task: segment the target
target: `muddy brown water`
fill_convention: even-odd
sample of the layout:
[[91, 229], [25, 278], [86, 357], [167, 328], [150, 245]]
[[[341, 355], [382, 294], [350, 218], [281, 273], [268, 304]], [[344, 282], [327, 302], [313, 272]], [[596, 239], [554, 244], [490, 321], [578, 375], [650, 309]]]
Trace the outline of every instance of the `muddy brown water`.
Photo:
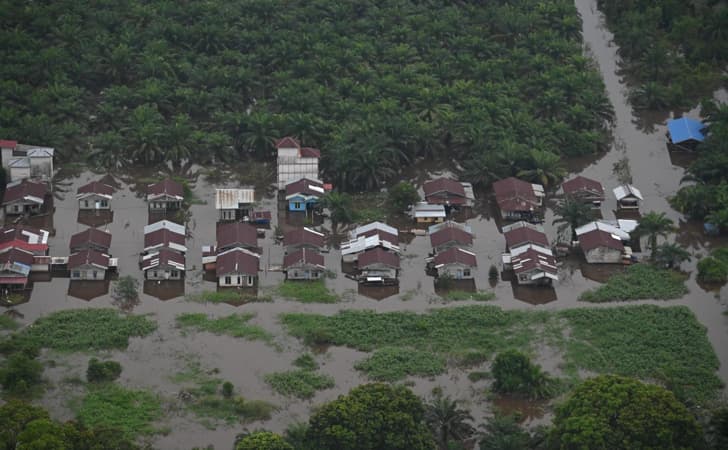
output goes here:
[[[136, 276], [143, 288], [135, 313], [152, 313], [160, 324], [158, 331], [146, 339], [133, 339], [127, 350], [101, 353], [124, 364], [121, 382], [127, 386], [151, 389], [170, 399], [182, 388], [168, 378], [186, 367], [190, 361], [199, 361], [205, 369], [219, 368], [219, 377], [232, 382], [243, 397], [271, 401], [280, 407], [270, 421], [246, 425], [248, 429], [263, 427], [281, 432], [291, 422], [307, 420], [311, 406], [329, 401], [367, 379], [352, 366], [368, 354], [347, 348], [331, 347], [316, 356], [323, 372], [335, 377], [337, 387], [319, 392], [308, 402], [276, 395], [263, 381], [264, 374], [293, 368], [291, 362], [305, 349], [301, 343], [285, 334], [276, 316], [292, 311], [331, 314], [350, 308], [371, 309], [381, 312], [405, 310], [423, 312], [431, 308], [450, 307], [468, 302], [444, 304], [435, 293], [433, 279], [425, 275], [425, 258], [430, 251], [429, 238], [420, 236], [403, 237], [402, 273], [398, 287], [362, 288], [341, 273], [340, 253], [334, 248], [325, 255], [326, 266], [338, 275], [326, 283], [345, 299], [339, 304], [304, 304], [278, 299], [270, 303], [252, 303], [237, 307], [225, 304], [201, 304], [185, 301], [181, 295], [216, 289], [215, 283], [204, 279], [201, 270], [201, 246], [213, 243], [217, 216], [214, 207], [214, 188], [254, 184], [260, 208], [273, 211], [272, 223], [286, 230], [305, 222], [301, 216], [288, 216], [279, 206], [271, 187], [272, 166], [259, 164], [230, 173], [218, 171], [206, 177], [198, 166], [187, 170], [195, 194], [202, 202], [190, 208], [186, 281], [173, 286], [144, 282], [137, 260], [143, 245], [143, 227], [148, 221], [147, 207], [143, 199], [141, 178], [149, 179], [155, 175], [144, 170], [114, 176], [118, 189], [112, 202], [113, 216], [79, 216], [74, 194], [78, 187], [103, 175], [89, 172], [60, 172], [55, 185], [55, 215], [45, 219], [56, 228], [50, 243], [51, 255], [67, 255], [70, 236], [92, 223], [113, 233], [111, 255], [119, 259], [120, 274]], [[607, 219], [614, 218], [615, 202], [610, 190], [618, 184], [611, 165], [626, 155], [630, 161], [635, 184], [646, 197], [641, 211], [663, 211], [680, 226], [674, 238], [696, 256], [728, 243], [728, 239], [704, 237], [700, 224], [688, 222], [668, 205], [667, 197], [676, 192], [685, 167], [666, 150], [665, 114], [648, 127], [634, 117], [626, 99], [626, 88], [617, 74], [618, 60], [611, 33], [606, 30], [593, 0], [576, 0], [582, 17], [585, 44], [600, 68], [617, 118], [614, 130], [615, 143], [607, 154], [569, 160], [570, 170], [601, 181], [609, 194], [600, 214]], [[571, 256], [560, 263], [560, 280], [550, 289], [532, 289], [514, 286], [502, 279], [493, 287], [498, 299], [489, 303], [510, 309], [557, 309], [590, 306], [576, 302], [580, 292], [598, 286], [620, 267], [588, 266], [577, 256]], [[29, 301], [14, 308], [26, 324], [50, 312], [70, 308], [113, 307], [108, 283], [74, 284], [66, 277], [36, 280]], [[662, 305], [687, 305], [705, 327], [721, 363], [720, 376], [728, 381], [728, 319], [725, 315], [726, 289], [703, 290], [695, 281], [697, 257], [683, 267], [690, 275], [688, 282], [690, 293], [680, 300], [668, 302], [644, 302]], [[244, 311], [257, 314], [253, 321], [276, 335], [276, 347], [207, 333], [181, 333], [174, 325], [175, 316], [184, 312], [201, 312], [217, 316]], [[477, 204], [468, 221], [476, 236], [474, 250], [478, 257], [476, 289], [489, 289], [488, 270], [492, 263], [500, 268], [499, 259], [505, 245], [489, 191], [479, 191]], [[173, 408], [164, 424], [172, 432], [151, 438], [156, 448], [187, 448], [211, 445], [227, 449], [244, 426], [222, 426], [210, 431], [196, 419]], [[59, 363], [45, 372], [53, 384], [41, 402], [58, 418], [71, 419], [68, 399], [82, 395], [83, 389], [64, 380], [75, 377], [83, 378], [88, 355], [50, 355], [45, 356]], [[465, 370], [453, 369], [438, 377], [410, 379], [416, 393], [426, 396], [438, 385], [448, 394], [463, 400], [480, 424], [494, 407], [484, 396], [485, 382], [470, 383]], [[282, 274], [267, 269], [282, 262], [283, 248], [275, 242], [272, 229], [259, 241], [263, 250], [259, 291], [268, 293], [284, 279]], [[423, 162], [416, 167], [411, 180], [418, 183], [433, 176], [447, 174], [442, 165]], [[544, 351], [539, 361], [547, 370], [558, 371], [559, 357], [552, 351]], [[550, 210], [544, 225], [553, 242], [557, 235]], [[535, 424], [543, 418], [534, 413]]]

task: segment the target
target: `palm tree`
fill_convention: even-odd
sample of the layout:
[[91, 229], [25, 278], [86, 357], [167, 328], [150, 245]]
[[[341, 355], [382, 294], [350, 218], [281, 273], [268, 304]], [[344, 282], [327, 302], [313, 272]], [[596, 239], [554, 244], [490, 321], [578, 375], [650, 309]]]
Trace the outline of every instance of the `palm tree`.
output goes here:
[[566, 175], [566, 171], [562, 165], [560, 156], [548, 151], [536, 150], [535, 149], [530, 151], [531, 167], [533, 168], [519, 171], [517, 176], [533, 182], [540, 183], [546, 188], [556, 183]]
[[572, 196], [567, 195], [562, 202], [558, 203], [554, 208], [554, 214], [559, 217], [553, 220], [553, 224], [560, 224], [558, 231], [560, 235], [565, 232], [568, 227], [571, 231], [571, 241], [576, 240], [576, 228], [586, 224], [592, 219], [592, 214], [591, 207], [586, 203], [580, 201]]
[[723, 209], [714, 211], [705, 216], [705, 222], [713, 225], [718, 228], [718, 231], [728, 229], [728, 207]]
[[330, 214], [330, 218], [332, 222], [332, 229], [335, 230], [339, 224], [349, 224], [355, 221], [356, 215], [352, 203], [352, 199], [348, 194], [337, 192], [328, 192], [322, 199], [322, 206], [328, 209]]
[[691, 257], [690, 253], [680, 246], [675, 243], [668, 243], [666, 242], [657, 247], [657, 248], [653, 254], [655, 262], [661, 265], [671, 269], [676, 267], [679, 268], [680, 264], [685, 261], [690, 261]]
[[639, 238], [647, 235], [650, 248], [652, 253], [651, 257], [654, 259], [657, 248], [657, 240], [659, 236], [666, 237], [669, 232], [674, 231], [673, 221], [665, 216], [665, 212], [659, 213], [652, 211], [641, 218], [637, 227], [633, 230], [633, 235]]
[[457, 400], [453, 400], [448, 396], [437, 395], [432, 402], [426, 405], [426, 412], [425, 419], [435, 435], [440, 449], [447, 450], [452, 439], [461, 442], [469, 438], [473, 434], [474, 429], [468, 422], [474, 420], [467, 410], [459, 408]]

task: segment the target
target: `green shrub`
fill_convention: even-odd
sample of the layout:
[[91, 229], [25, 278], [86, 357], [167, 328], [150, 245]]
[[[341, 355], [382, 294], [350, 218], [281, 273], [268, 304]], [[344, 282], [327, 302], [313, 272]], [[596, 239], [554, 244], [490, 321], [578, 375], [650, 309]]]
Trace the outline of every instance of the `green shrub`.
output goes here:
[[87, 371], [87, 380], [92, 383], [108, 382], [117, 379], [120, 375], [122, 371], [122, 368], [121, 364], [115, 361], [104, 361], [102, 362], [95, 358], [91, 358], [89, 361]]
[[257, 431], [244, 436], [240, 441], [236, 443], [235, 450], [294, 450], [294, 447], [284, 440], [283, 437], [274, 433], [265, 431]]
[[698, 272], [697, 279], [702, 282], [707, 283], [725, 283], [728, 279], [728, 264], [720, 259], [713, 256], [709, 256], [700, 260], [697, 265]]
[[285, 281], [279, 286], [278, 293], [285, 298], [294, 299], [303, 303], [337, 303], [340, 299], [338, 296], [327, 288], [324, 280], [306, 281], [298, 281], [293, 280], [289, 281]]
[[440, 356], [431, 352], [417, 350], [408, 348], [386, 347], [375, 352], [372, 356], [355, 364], [355, 368], [366, 373], [369, 378], [379, 381], [395, 381], [408, 376], [431, 376], [443, 373], [446, 368], [445, 360]]
[[579, 297], [580, 301], [595, 302], [604, 302], [649, 299], [666, 300], [680, 298], [688, 292], [685, 283], [685, 276], [677, 272], [667, 269], [663, 269], [647, 264], [636, 264], [628, 268], [625, 273], [614, 275], [603, 285], [595, 289], [584, 292]]
[[549, 376], [543, 372], [540, 366], [533, 364], [527, 356], [516, 350], [508, 350], [497, 355], [492, 365], [491, 372], [494, 379], [493, 390], [502, 393], [523, 395], [533, 399], [548, 398], [553, 394], [553, 383]]
[[0, 314], [0, 330], [14, 330], [18, 328], [18, 324], [17, 323], [13, 318], [9, 316], [4, 314]]
[[307, 370], [295, 370], [291, 371], [273, 373], [265, 375], [264, 380], [278, 393], [285, 396], [294, 396], [303, 399], [307, 399], [313, 397], [316, 391], [331, 388], [335, 386], [334, 379], [327, 375], [318, 374]]
[[91, 427], [105, 427], [116, 428], [123, 431], [125, 435], [131, 437], [140, 434], [149, 434], [157, 431], [151, 426], [153, 422], [162, 416], [161, 402], [158, 397], [146, 391], [140, 390], [128, 390], [116, 384], [108, 383], [92, 389], [83, 399], [77, 412], [78, 420], [86, 426]]
[[32, 393], [33, 388], [40, 384], [42, 380], [43, 367], [42, 364], [33, 358], [23, 353], [14, 353], [5, 360], [0, 367], [0, 383], [7, 394], [20, 397], [26, 396]]
[[223, 397], [228, 398], [228, 399], [232, 397], [234, 391], [234, 387], [232, 383], [228, 381], [225, 381], [222, 385], [222, 393]]
[[309, 353], [305, 353], [294, 360], [293, 365], [301, 369], [306, 370], [318, 370], [319, 366], [314, 357]]

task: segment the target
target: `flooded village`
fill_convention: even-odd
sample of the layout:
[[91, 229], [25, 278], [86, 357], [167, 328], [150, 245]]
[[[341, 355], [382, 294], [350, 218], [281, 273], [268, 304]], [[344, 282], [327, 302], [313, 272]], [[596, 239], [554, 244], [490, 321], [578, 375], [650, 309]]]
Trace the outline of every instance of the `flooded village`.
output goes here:
[[[616, 306], [581, 302], [578, 296], [650, 257], [645, 241], [629, 236], [646, 212], [663, 213], [678, 226], [670, 238], [693, 256], [681, 266], [689, 293], [674, 301], [644, 300], [638, 303], [688, 307], [704, 327], [720, 362], [719, 377], [728, 383], [728, 321], [726, 288], [698, 284], [696, 262], [713, 249], [728, 246], [726, 235], [707, 235], [701, 222], [689, 221], [667, 202], [678, 191], [691, 152], [679, 148], [680, 141], [703, 136], [681, 121], [670, 131], [667, 123], [682, 117], [700, 120], [700, 109], [635, 116], [619, 73], [617, 49], [593, 0], [577, 0], [585, 46], [601, 73], [616, 115], [611, 149], [603, 154], [563, 159], [569, 173], [556, 188], [509, 177], [483, 189], [458, 176], [462, 168], [449, 159], [418, 160], [405, 170], [401, 179], [417, 188], [420, 199], [409, 211], [359, 223], [333, 224], [321, 199], [338, 186], [321, 174], [318, 164], [324, 150], [310, 148], [295, 136], [281, 136], [269, 150], [276, 153], [276, 162], [221, 165], [186, 165], [180, 170], [161, 171], [145, 167], [108, 172], [54, 162], [53, 149], [1, 141], [9, 182], [3, 203], [5, 241], [0, 246], [12, 274], [2, 278], [4, 298], [12, 303], [2, 308], [24, 325], [52, 312], [69, 309], [110, 307], [153, 316], [159, 327], [150, 337], [132, 339], [127, 350], [105, 350], [102, 356], [122, 363], [121, 383], [175, 399], [181, 387], [169, 378], [194, 363], [229, 381], [247, 398], [269, 401], [278, 406], [270, 420], [247, 424], [210, 426], [178, 410], [168, 411], [163, 424], [169, 431], [150, 438], [154, 448], [229, 447], [241, 429], [266, 428], [280, 433], [293, 423], [307, 420], [312, 408], [369, 381], [355, 366], [368, 352], [336, 345], [314, 350], [322, 371], [333, 377], [335, 386], [304, 400], [278, 395], [264, 379], [266, 374], [291, 369], [293, 360], [309, 348], [280, 324], [279, 315], [294, 312], [330, 315], [349, 310], [424, 312], [480, 302], [447, 300], [447, 291], [494, 294], [488, 304], [508, 310], [555, 311], [573, 308]], [[436, 387], [467, 405], [477, 424], [491, 414], [495, 404], [482, 393], [484, 384], [470, 381], [464, 368], [451, 368], [441, 375], [407, 378], [408, 387], [425, 397]], [[51, 385], [39, 401], [58, 419], [74, 419], [67, 400], [82, 395], [82, 389], [67, 380], [84, 374], [88, 355], [47, 353], [44, 358], [55, 362], [44, 371]], [[273, 343], [178, 328], [175, 317], [183, 313], [203, 313], [213, 318], [242, 313], [255, 315], [250, 321], [274, 335]], [[303, 303], [284, 298], [278, 290], [284, 281], [300, 283], [323, 282], [340, 301], [332, 303]], [[555, 208], [567, 194], [590, 206], [594, 220], [573, 230], [559, 228]], [[523, 412], [528, 427], [549, 422], [551, 416], [538, 402], [505, 402], [500, 406]], [[113, 294], [115, 282], [129, 275], [139, 283], [139, 299], [121, 306]], [[545, 342], [535, 361], [549, 372], [559, 373], [563, 358]], [[356, 208], [366, 209], [386, 196], [385, 191], [358, 194]], [[239, 301], [207, 302], [199, 300], [206, 292], [239, 293]], [[627, 158], [633, 181], [625, 184], [613, 167]], [[6, 164], [6, 147], [11, 155], [27, 154]], [[719, 100], [728, 101], [725, 90], [714, 93]], [[679, 146], [667, 146], [671, 136]]]

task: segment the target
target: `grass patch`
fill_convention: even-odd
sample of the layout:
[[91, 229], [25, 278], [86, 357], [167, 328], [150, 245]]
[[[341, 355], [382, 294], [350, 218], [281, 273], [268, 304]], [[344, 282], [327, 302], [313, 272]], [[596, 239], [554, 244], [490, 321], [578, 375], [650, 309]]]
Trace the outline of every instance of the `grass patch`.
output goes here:
[[324, 280], [318, 280], [314, 281], [285, 281], [279, 286], [278, 291], [279, 295], [305, 303], [335, 303], [340, 300], [339, 296], [328, 289], [325, 284]]
[[477, 382], [483, 380], [491, 379], [492, 377], [491, 373], [487, 371], [473, 371], [468, 374], [468, 379], [472, 382]]
[[465, 301], [469, 300], [480, 301], [490, 301], [496, 298], [494, 291], [481, 291], [471, 292], [455, 290], [454, 291], [450, 291], [441, 296], [445, 301]]
[[273, 299], [269, 296], [252, 295], [238, 290], [225, 290], [223, 291], [204, 291], [200, 293], [189, 294], [184, 297], [188, 301], [200, 303], [227, 303], [238, 304], [258, 302], [269, 302]]
[[400, 347], [386, 347], [377, 351], [370, 357], [355, 364], [355, 368], [366, 373], [369, 378], [379, 381], [396, 381], [409, 376], [431, 376], [443, 373], [446, 369], [445, 359], [441, 356], [430, 352]]
[[540, 311], [506, 310], [490, 305], [474, 305], [433, 310], [425, 314], [406, 312], [377, 313], [370, 311], [344, 311], [332, 316], [296, 313], [283, 314], [280, 319], [290, 333], [313, 345], [328, 344], [352, 347], [365, 352], [393, 347], [429, 352], [445, 357], [463, 355], [473, 351], [479, 353], [478, 358], [491, 357], [494, 353], [515, 348], [530, 354], [544, 344], [564, 351], [565, 371], [575, 377], [583, 370], [599, 373], [616, 373], [648, 380], [660, 380], [673, 389], [684, 399], [701, 402], [715, 396], [722, 383], [716, 375], [718, 360], [706, 336], [705, 330], [688, 308], [645, 305], [609, 308], [585, 308], [561, 311]]
[[107, 427], [120, 429], [128, 438], [132, 438], [140, 434], [151, 434], [157, 432], [151, 424], [162, 416], [162, 409], [160, 399], [151, 393], [141, 390], [128, 390], [116, 384], [105, 384], [91, 390], [81, 402], [77, 412], [78, 420], [88, 427]]
[[319, 366], [314, 357], [309, 353], [305, 353], [294, 360], [293, 365], [301, 369], [306, 370], [318, 370]]
[[254, 317], [254, 314], [233, 314], [228, 316], [217, 318], [211, 318], [203, 313], [184, 313], [176, 317], [177, 325], [181, 328], [189, 328], [221, 335], [227, 335], [239, 338], [244, 338], [250, 340], [261, 340], [267, 342], [271, 342], [273, 336], [261, 327], [256, 325], [251, 325], [247, 323]]
[[308, 399], [314, 396], [316, 391], [331, 388], [335, 386], [335, 380], [330, 376], [316, 373], [312, 371], [303, 369], [284, 372], [278, 372], [265, 375], [264, 380], [278, 393], [285, 396], [293, 396], [303, 399]]
[[0, 330], [14, 330], [18, 328], [19, 326], [17, 322], [11, 317], [7, 315], [1, 314], [0, 315]]
[[124, 314], [112, 309], [78, 309], [55, 312], [39, 319], [31, 326], [25, 328], [12, 337], [10, 344], [25, 347], [48, 348], [64, 352], [104, 350], [109, 349], [127, 349], [129, 338], [147, 336], [157, 328], [157, 323], [145, 316]]
[[580, 301], [595, 302], [604, 302], [649, 299], [667, 300], [679, 298], [688, 293], [688, 289], [685, 285], [685, 276], [672, 270], [658, 268], [648, 264], [638, 264], [629, 267], [624, 273], [612, 276], [605, 284], [595, 289], [584, 292], [579, 297]]

